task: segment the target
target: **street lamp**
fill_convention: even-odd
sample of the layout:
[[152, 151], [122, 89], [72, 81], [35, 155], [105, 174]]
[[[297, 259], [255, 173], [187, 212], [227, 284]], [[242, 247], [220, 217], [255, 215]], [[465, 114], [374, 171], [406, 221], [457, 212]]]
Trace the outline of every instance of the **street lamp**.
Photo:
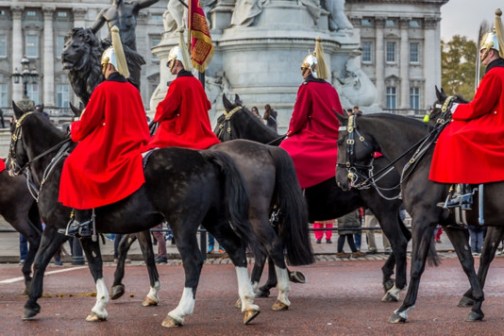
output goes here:
[[21, 72], [18, 71], [17, 67], [12, 75], [15, 84], [19, 84], [21, 80], [23, 84], [23, 99], [28, 99], [27, 84], [36, 84], [39, 76], [38, 72], [34, 66], [30, 70], [30, 60], [24, 56], [21, 61]]

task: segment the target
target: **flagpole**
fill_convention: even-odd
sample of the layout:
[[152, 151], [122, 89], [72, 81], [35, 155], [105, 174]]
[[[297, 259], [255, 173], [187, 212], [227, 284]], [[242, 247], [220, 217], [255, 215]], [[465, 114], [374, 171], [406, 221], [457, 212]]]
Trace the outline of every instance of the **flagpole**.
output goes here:
[[188, 30], [187, 41], [189, 53], [191, 55], [191, 42], [192, 32], [191, 34], [192, 26], [192, 0], [188, 0]]

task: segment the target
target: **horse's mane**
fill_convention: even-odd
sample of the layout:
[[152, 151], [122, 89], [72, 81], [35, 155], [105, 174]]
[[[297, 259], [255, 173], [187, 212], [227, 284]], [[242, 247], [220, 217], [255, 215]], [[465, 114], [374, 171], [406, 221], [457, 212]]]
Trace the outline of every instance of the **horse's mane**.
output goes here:
[[[66, 66], [69, 70], [68, 77], [73, 89], [75, 93], [82, 101], [86, 105], [95, 87], [103, 80], [103, 76], [101, 70], [100, 58], [103, 51], [102, 45], [90, 28], [73, 28], [71, 32], [65, 37], [65, 48], [62, 55], [62, 61], [67, 64]], [[78, 52], [76, 56], [72, 46], [79, 45]]]
[[410, 125], [418, 127], [427, 128], [427, 124], [415, 118], [407, 116], [394, 114], [390, 113], [380, 112], [382, 113], [378, 113], [366, 114], [365, 117], [368, 118], [373, 119], [377, 118], [382, 119], [386, 119], [392, 120]]

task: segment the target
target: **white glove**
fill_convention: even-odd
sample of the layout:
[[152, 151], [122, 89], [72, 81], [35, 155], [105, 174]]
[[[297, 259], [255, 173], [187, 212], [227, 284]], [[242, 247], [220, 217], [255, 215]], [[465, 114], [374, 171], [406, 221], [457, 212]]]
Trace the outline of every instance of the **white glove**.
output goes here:
[[453, 103], [450, 109], [450, 113], [453, 115], [454, 114], [456, 110], [459, 105], [459, 103]]

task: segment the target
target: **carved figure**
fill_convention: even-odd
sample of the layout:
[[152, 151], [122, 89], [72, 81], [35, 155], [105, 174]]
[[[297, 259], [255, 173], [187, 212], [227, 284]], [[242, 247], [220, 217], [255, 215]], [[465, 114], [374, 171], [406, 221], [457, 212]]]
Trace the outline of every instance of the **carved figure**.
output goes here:
[[343, 106], [351, 106], [355, 105], [364, 106], [369, 106], [374, 103], [376, 95], [376, 89], [374, 85], [360, 67], [356, 53], [348, 59], [343, 72], [343, 76], [336, 78], [333, 84], [341, 94], [344, 97], [348, 100], [348, 105]]
[[301, 0], [301, 4], [303, 4], [307, 9], [309, 13], [312, 17], [314, 21], [315, 24], [317, 24], [318, 20], [320, 17], [321, 13], [321, 9], [320, 0]]
[[351, 23], [345, 14], [345, 0], [325, 0], [322, 5], [324, 9], [330, 12], [329, 19], [329, 29], [332, 31], [347, 29], [354, 29]]
[[231, 21], [231, 26], [252, 26], [254, 23], [256, 17], [262, 13], [263, 7], [265, 7], [270, 0], [237, 0], [235, 6], [232, 16]]
[[135, 86], [140, 87], [140, 75], [141, 65], [145, 64], [145, 60], [136, 50], [136, 35], [135, 31], [137, 23], [137, 17], [140, 10], [158, 2], [160, 0], [144, 0], [128, 2], [121, 0], [112, 0], [112, 6], [104, 9], [99, 13], [97, 18], [91, 28], [95, 35], [106, 22], [109, 29], [109, 35], [103, 42], [105, 48], [111, 45], [110, 40], [110, 29], [114, 26], [119, 27], [119, 32], [128, 63], [129, 70], [131, 74], [130, 80]]
[[163, 20], [164, 28], [165, 32], [184, 31], [186, 21], [183, 17], [187, 15], [187, 11], [182, 3], [178, 0], [168, 0], [167, 8], [163, 15]]

